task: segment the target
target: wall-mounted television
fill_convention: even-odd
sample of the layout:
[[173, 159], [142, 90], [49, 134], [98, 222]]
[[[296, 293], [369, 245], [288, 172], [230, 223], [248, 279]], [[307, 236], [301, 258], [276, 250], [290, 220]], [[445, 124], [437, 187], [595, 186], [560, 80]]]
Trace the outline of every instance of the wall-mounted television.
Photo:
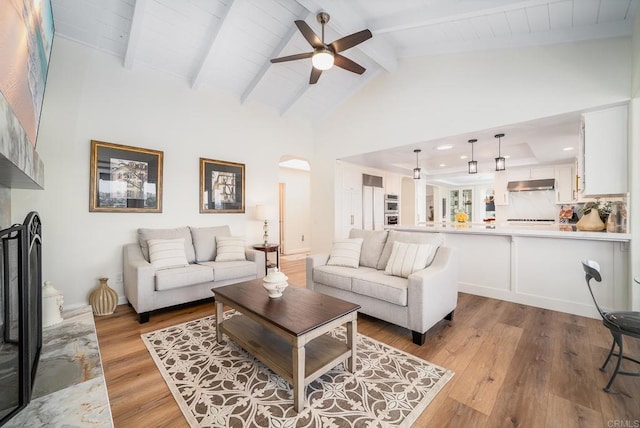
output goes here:
[[0, 5], [0, 65], [0, 127], [0, 143], [15, 146], [20, 142], [27, 141], [35, 148], [54, 33], [53, 17], [50, 0], [1, 0]]

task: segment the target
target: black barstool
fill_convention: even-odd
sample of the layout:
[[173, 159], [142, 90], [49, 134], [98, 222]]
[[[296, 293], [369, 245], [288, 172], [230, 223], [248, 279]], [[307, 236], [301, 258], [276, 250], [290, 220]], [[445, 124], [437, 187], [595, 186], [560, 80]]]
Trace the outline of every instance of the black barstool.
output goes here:
[[[623, 335], [640, 338], [640, 312], [630, 311], [618, 311], [606, 312], [601, 309], [596, 300], [590, 285], [590, 281], [592, 278], [601, 283], [600, 267], [597, 262], [585, 259], [582, 263], [586, 275], [585, 277], [589, 290], [597, 309], [603, 320], [603, 324], [610, 330], [613, 337], [613, 342], [609, 353], [603, 365], [599, 370], [604, 371], [612, 355], [618, 357], [615, 369], [604, 391], [609, 392], [612, 384], [617, 375], [640, 376], [640, 372], [628, 372], [620, 371], [620, 367], [622, 359], [626, 359], [640, 365], [640, 361], [623, 355]], [[620, 352], [614, 353], [616, 343]]]

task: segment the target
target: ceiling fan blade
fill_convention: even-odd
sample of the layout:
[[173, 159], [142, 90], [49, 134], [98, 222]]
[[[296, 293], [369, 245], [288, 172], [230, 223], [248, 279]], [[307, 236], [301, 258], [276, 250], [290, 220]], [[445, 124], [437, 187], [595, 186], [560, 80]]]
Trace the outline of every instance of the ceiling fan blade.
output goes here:
[[373, 37], [370, 30], [366, 29], [356, 33], [346, 36], [337, 40], [333, 42], [329, 45], [336, 53], [346, 50], [355, 46]]
[[316, 84], [322, 72], [322, 70], [317, 69], [314, 67], [312, 67], [309, 83], [310, 84]]
[[334, 54], [334, 65], [335, 65], [349, 71], [359, 74], [363, 74], [366, 70], [366, 69], [353, 61], [339, 54]]
[[310, 53], [304, 53], [291, 55], [277, 58], [271, 59], [271, 63], [276, 63], [296, 60], [310, 58], [313, 56], [313, 52], [308, 52]]
[[307, 41], [311, 44], [311, 46], [315, 48], [325, 47], [320, 39], [304, 20], [296, 20], [295, 23], [299, 30]]

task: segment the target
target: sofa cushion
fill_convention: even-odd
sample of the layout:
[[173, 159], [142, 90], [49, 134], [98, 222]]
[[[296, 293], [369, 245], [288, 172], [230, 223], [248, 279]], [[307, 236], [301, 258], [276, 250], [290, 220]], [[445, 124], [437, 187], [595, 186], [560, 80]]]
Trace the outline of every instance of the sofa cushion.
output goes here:
[[407, 295], [408, 283], [408, 279], [396, 276], [385, 275], [383, 271], [374, 271], [360, 277], [353, 277], [351, 291], [355, 293], [371, 297], [401, 306], [407, 306], [408, 299]]
[[351, 291], [352, 277], [361, 277], [367, 274], [367, 273], [376, 272], [374, 268], [360, 267], [356, 269], [340, 266], [321, 265], [323, 266], [314, 266], [312, 276], [314, 282], [340, 289]]
[[393, 249], [385, 269], [385, 274], [408, 278], [409, 275], [416, 271], [424, 269], [428, 260], [433, 257], [437, 249], [434, 245], [428, 244], [405, 243], [398, 241], [393, 242]]
[[229, 226], [225, 225], [226, 226], [208, 227], [190, 227], [190, 230], [193, 242], [195, 253], [195, 258], [196, 262], [212, 261], [215, 260], [216, 252], [216, 237], [219, 236], [229, 237], [231, 234]]
[[216, 239], [216, 256], [215, 261], [220, 262], [243, 260], [246, 260], [245, 249], [245, 242], [243, 237], [228, 237], [218, 236]]
[[188, 266], [188, 263], [185, 255], [184, 238], [179, 238], [177, 239], [151, 239], [147, 241], [149, 252], [150, 263], [157, 269], [165, 269]]
[[207, 266], [213, 268], [214, 281], [220, 281], [241, 278], [250, 276], [255, 278], [257, 275], [255, 262], [243, 260], [245, 261], [230, 261], [220, 262], [216, 261], [210, 262], [201, 262], [200, 265]]
[[327, 265], [334, 266], [341, 266], [354, 268], [358, 268], [359, 264], [361, 247], [363, 242], [363, 238], [353, 238], [349, 239], [343, 239], [334, 241]]
[[[381, 256], [376, 269], [385, 270], [387, 264], [393, 248], [393, 242], [397, 241], [409, 243], [429, 244], [434, 245], [437, 249], [439, 246], [444, 244], [444, 238], [442, 234], [438, 233], [430, 233], [404, 232], [392, 230], [390, 231]], [[432, 263], [435, 253], [427, 261], [426, 267]]]
[[352, 229], [349, 234], [349, 238], [362, 238], [363, 240], [360, 255], [359, 265], [374, 268], [376, 268], [389, 233], [386, 230], [380, 231], [356, 229]]
[[188, 263], [195, 263], [195, 254], [190, 231], [187, 226], [179, 228], [165, 228], [161, 229], [141, 228], [137, 229], [138, 237], [138, 241], [143, 255], [147, 262], [150, 262], [147, 240], [151, 239], [169, 239], [184, 238], [185, 253]]
[[155, 275], [155, 287], [156, 291], [159, 291], [185, 287], [202, 283], [213, 281], [213, 269], [210, 267], [192, 264], [186, 267], [180, 267], [162, 270], [157, 271]]

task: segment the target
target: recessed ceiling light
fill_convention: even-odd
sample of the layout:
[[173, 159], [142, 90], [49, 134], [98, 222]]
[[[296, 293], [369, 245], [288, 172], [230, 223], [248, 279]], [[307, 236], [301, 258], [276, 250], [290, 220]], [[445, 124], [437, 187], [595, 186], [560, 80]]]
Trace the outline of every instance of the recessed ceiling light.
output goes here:
[[447, 164], [441, 164], [438, 166], [443, 167], [447, 166], [445, 165]]
[[437, 150], [448, 150], [454, 147], [450, 144], [445, 144], [436, 147]]
[[466, 155], [462, 155], [461, 154], [460, 159], [465, 159], [468, 157]]
[[563, 151], [570, 151], [574, 150], [574, 147], [567, 147], [563, 148]]

